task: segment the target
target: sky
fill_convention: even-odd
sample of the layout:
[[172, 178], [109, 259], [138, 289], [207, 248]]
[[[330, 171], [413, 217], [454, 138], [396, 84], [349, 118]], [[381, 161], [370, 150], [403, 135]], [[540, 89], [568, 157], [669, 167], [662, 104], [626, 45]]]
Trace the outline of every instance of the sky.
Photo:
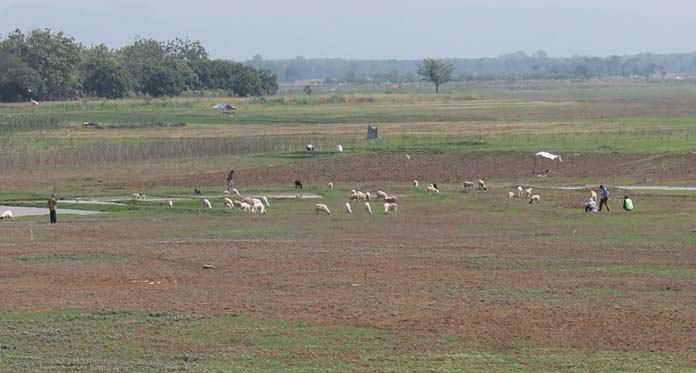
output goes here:
[[409, 59], [460, 57], [465, 58], [491, 57], [519, 51], [531, 53], [544, 49], [550, 56], [590, 55], [595, 56], [622, 55], [646, 52], [663, 53], [696, 51], [696, 23], [693, 16], [696, 12], [696, 1], [684, 0], [413, 0], [264, 0], [258, 1], [210, 0], [0, 0], [0, 37], [18, 28], [25, 32], [35, 28], [49, 28], [69, 34], [86, 45], [103, 43], [112, 48], [118, 48], [140, 38], [168, 40], [178, 37], [201, 41], [212, 58], [246, 60], [258, 54], [267, 59], [296, 58]]

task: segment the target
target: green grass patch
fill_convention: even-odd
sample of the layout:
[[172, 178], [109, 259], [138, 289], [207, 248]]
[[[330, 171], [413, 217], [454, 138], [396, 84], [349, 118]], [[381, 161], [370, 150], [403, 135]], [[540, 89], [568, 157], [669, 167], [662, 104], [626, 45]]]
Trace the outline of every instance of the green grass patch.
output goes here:
[[645, 266], [623, 266], [618, 265], [614, 266], [605, 266], [587, 267], [580, 269], [585, 272], [591, 272], [613, 274], [629, 274], [646, 275], [665, 276], [692, 277], [696, 276], [696, 268], [663, 267]]
[[50, 253], [48, 254], [36, 254], [18, 257], [17, 260], [30, 263], [39, 263], [43, 264], [48, 263], [67, 263], [80, 262], [107, 261], [122, 260], [123, 258], [116, 255], [105, 253]]

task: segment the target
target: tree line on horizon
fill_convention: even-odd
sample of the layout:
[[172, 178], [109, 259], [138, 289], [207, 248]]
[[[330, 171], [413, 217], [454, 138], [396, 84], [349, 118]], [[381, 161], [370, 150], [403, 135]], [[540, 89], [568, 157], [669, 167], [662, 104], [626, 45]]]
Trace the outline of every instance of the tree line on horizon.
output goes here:
[[[638, 77], [647, 78], [672, 74], [696, 74], [696, 53], [657, 54], [647, 53], [623, 56], [595, 57], [582, 56], [562, 57], [552, 57], [542, 50], [531, 54], [519, 52], [488, 58], [463, 59], [459, 58], [446, 58], [439, 61], [453, 66], [453, 80], [463, 81], [571, 79], [589, 79], [593, 77]], [[329, 83], [334, 82], [363, 83], [369, 82], [384, 83], [395, 83], [422, 81], [422, 74], [417, 73], [423, 61], [390, 59], [380, 60], [352, 60], [337, 58], [305, 58], [300, 56], [293, 59], [266, 60], [258, 54], [244, 63], [257, 68], [267, 69], [275, 74], [281, 82], [290, 82], [306, 80], [321, 80]]]
[[76, 99], [83, 96], [106, 98], [176, 96], [185, 91], [218, 90], [230, 95], [251, 96], [274, 95], [278, 89], [277, 76], [267, 69], [253, 67], [246, 64], [226, 60], [210, 59], [201, 42], [179, 39], [163, 42], [150, 39], [140, 39], [119, 49], [111, 49], [103, 44], [87, 47], [61, 32], [54, 33], [49, 29], [36, 29], [26, 34], [17, 30], [0, 39], [0, 101], [9, 102], [36, 100], [57, 100]]

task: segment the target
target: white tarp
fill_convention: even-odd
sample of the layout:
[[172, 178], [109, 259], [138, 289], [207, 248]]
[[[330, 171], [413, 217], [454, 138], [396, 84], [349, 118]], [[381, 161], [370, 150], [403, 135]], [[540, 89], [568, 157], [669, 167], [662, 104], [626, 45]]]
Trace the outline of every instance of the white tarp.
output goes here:
[[536, 156], [540, 156], [551, 160], [555, 160], [557, 159], [562, 162], [562, 159], [560, 155], [556, 155], [548, 152], [542, 151], [536, 153]]

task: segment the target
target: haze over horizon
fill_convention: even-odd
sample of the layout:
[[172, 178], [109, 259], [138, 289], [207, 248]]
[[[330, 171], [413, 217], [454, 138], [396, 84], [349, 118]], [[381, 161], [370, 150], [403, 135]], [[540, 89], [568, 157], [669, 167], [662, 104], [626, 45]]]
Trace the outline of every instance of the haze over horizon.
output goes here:
[[696, 26], [691, 16], [696, 10], [696, 3], [674, 0], [659, 1], [619, 0], [612, 1], [588, 0], [581, 3], [549, 0], [436, 0], [425, 2], [409, 0], [351, 1], [349, 5], [319, 0], [299, 0], [294, 2], [267, 0], [261, 4], [235, 0], [200, 0], [194, 3], [182, 0], [161, 1], [107, 0], [0, 0], [0, 38], [18, 28], [26, 32], [36, 28], [49, 28], [69, 34], [86, 45], [103, 43], [112, 48], [118, 48], [140, 37], [167, 40], [179, 37], [201, 41], [212, 58], [247, 60], [258, 54], [266, 59], [311, 58], [382, 59], [409, 59], [457, 57], [464, 58], [491, 57], [518, 51], [532, 53], [542, 49], [552, 56], [588, 55], [593, 56], [623, 55], [646, 52], [671, 53], [696, 51], [696, 45], [690, 36], [696, 32]]

